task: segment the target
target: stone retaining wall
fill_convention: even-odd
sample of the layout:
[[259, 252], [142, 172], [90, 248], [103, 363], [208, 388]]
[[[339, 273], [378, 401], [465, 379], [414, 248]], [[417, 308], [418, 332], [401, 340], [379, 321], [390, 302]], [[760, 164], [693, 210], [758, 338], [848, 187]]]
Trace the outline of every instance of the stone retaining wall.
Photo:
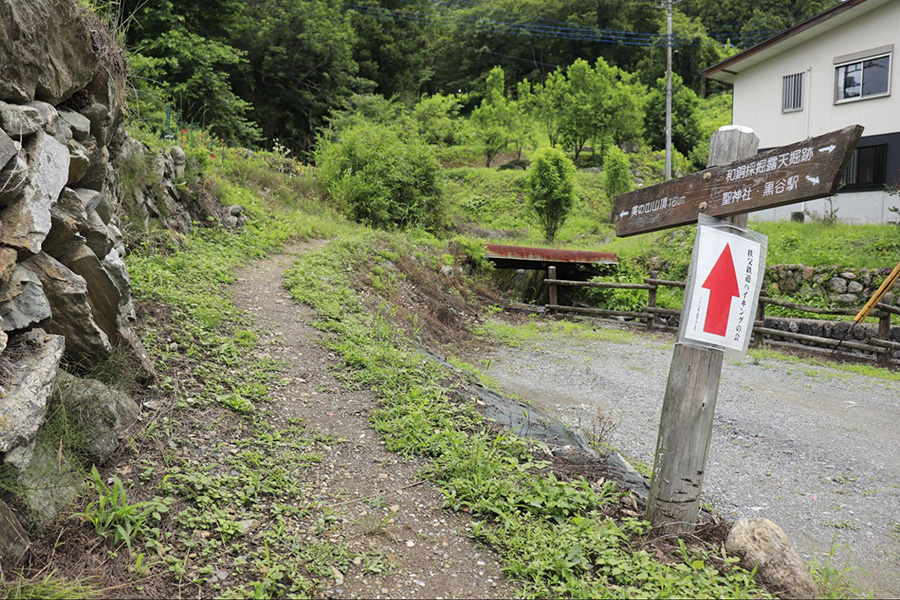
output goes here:
[[[891, 272], [892, 268], [874, 269], [848, 269], [835, 266], [825, 267], [812, 267], [796, 264], [774, 265], [767, 268], [764, 289], [765, 294], [781, 297], [788, 296], [799, 302], [815, 299], [828, 304], [851, 307], [862, 306], [874, 293]], [[899, 284], [895, 289], [894, 303], [900, 296], [896, 291], [900, 288]]]
[[[32, 521], [44, 524], [55, 519], [59, 508], [76, 497], [78, 481], [62, 468], [68, 459], [56, 455], [59, 444], [40, 435], [52, 398], [65, 399], [66, 409], [78, 417], [92, 442], [79, 453], [100, 464], [114, 451], [119, 435], [139, 416], [139, 408], [131, 399], [96, 382], [69, 376], [60, 365], [78, 374], [117, 353], [131, 359], [145, 383], [155, 379], [154, 367], [133, 327], [135, 318], [122, 229], [123, 218], [137, 231], [160, 227], [186, 233], [194, 222], [240, 226], [246, 221], [239, 206], [225, 208], [210, 194], [185, 184], [185, 154], [179, 147], [156, 151], [128, 137], [125, 131], [125, 57], [104, 25], [77, 0], [0, 0], [0, 462], [15, 468], [20, 501]], [[0, 563], [13, 565], [22, 558], [20, 551], [7, 556], [5, 539], [20, 539], [8, 519], [0, 519]], [[121, 172], [130, 167], [140, 175], [123, 190]], [[40, 475], [61, 471], [53, 482]]]

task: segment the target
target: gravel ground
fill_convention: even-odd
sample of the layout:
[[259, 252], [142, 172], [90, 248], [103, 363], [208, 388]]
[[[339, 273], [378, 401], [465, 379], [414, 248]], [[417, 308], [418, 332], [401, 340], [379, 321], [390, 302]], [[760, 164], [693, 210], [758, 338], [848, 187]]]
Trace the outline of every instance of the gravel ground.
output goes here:
[[[839, 567], [855, 566], [852, 576], [877, 597], [900, 597], [900, 387], [898, 383], [843, 372], [802, 362], [765, 358], [758, 360], [748, 357], [724, 362], [704, 489], [704, 499], [726, 517], [767, 517], [783, 527], [805, 559], [822, 558], [836, 546]], [[591, 431], [598, 409], [616, 423], [608, 441], [631, 459], [652, 465], [661, 409], [674, 341], [673, 336], [636, 333], [627, 344], [585, 340], [562, 335], [548, 336], [522, 347], [496, 350], [487, 373], [509, 393], [514, 393], [568, 423]]]

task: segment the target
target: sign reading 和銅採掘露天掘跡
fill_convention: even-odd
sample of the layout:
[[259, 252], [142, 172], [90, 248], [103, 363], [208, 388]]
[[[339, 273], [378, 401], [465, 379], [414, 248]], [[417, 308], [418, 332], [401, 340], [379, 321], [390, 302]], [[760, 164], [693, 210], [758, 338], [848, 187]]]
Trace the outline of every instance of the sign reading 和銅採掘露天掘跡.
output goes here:
[[616, 197], [614, 207], [616, 234], [622, 237], [696, 222], [699, 213], [720, 218], [833, 195], [837, 190], [848, 162], [863, 130], [862, 126], [856, 125], [740, 160]]
[[741, 353], [746, 352], [749, 343], [765, 267], [767, 237], [701, 214], [695, 243], [678, 340], [687, 345], [717, 348]]

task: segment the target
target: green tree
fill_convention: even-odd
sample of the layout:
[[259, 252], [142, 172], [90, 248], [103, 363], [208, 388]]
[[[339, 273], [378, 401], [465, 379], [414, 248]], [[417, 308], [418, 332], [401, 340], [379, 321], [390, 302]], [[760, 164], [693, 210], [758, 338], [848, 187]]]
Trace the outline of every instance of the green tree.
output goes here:
[[532, 98], [529, 103], [536, 120], [542, 125], [548, 136], [551, 146], [557, 146], [561, 140], [563, 116], [566, 107], [566, 96], [568, 92], [568, 82], [562, 70], [558, 69], [549, 74], [543, 84], [534, 84]]
[[494, 67], [487, 76], [485, 95], [480, 105], [472, 112], [471, 121], [475, 134], [486, 160], [486, 166], [490, 167], [493, 159], [497, 154], [507, 148], [512, 138], [510, 132], [512, 123], [516, 115], [515, 108], [505, 94], [505, 76], [502, 67]]
[[420, 133], [425, 141], [430, 144], [451, 145], [455, 143], [459, 125], [458, 119], [461, 103], [457, 96], [436, 94], [431, 96], [423, 96], [415, 106], [412, 112]]
[[567, 218], [573, 204], [575, 167], [573, 163], [563, 152], [556, 148], [549, 147], [538, 150], [533, 157], [532, 163], [527, 175], [528, 199], [528, 206], [535, 214], [548, 242], [552, 242]]
[[428, 24], [424, 20], [436, 11], [428, 1], [411, 2], [407, 0], [355, 0], [354, 4], [374, 10], [402, 10], [405, 16], [394, 15], [382, 12], [378, 18], [366, 14], [364, 10], [352, 12], [351, 20], [358, 41], [354, 47], [354, 59], [359, 65], [359, 75], [375, 83], [374, 91], [389, 98], [396, 96], [410, 103], [414, 102], [434, 75], [432, 41], [438, 32], [436, 27]]
[[152, 3], [123, 3], [122, 19], [131, 23], [140, 23], [140, 27], [133, 25], [127, 29], [126, 41], [132, 46], [131, 63], [135, 85], [135, 107], [139, 114], [153, 126], [162, 128], [166, 114], [166, 105], [174, 105], [184, 122], [195, 122], [228, 142], [251, 143], [259, 137], [259, 129], [247, 118], [251, 105], [234, 92], [231, 74], [246, 63], [245, 52], [214, 36], [230, 25], [241, 12], [241, 3], [225, 0], [213, 0], [210, 12], [198, 12], [193, 5], [186, 7], [167, 0], [158, 0]]
[[618, 146], [627, 141], [639, 141], [643, 138], [644, 130], [644, 108], [647, 89], [638, 81], [638, 77], [613, 66], [612, 70], [615, 81], [607, 106], [611, 117], [608, 132], [614, 144]]
[[330, 110], [343, 104], [354, 94], [370, 90], [372, 86], [357, 76], [358, 66], [353, 57], [353, 48], [357, 41], [350, 19], [338, 0], [266, 0], [247, 4], [247, 18], [240, 29], [241, 47], [246, 49], [249, 66], [242, 79], [241, 94], [252, 102], [254, 118], [268, 139], [279, 139], [286, 145], [300, 151], [309, 151], [315, 139], [316, 131], [323, 126]]
[[598, 58], [597, 65], [600, 71], [591, 68], [587, 61], [578, 58], [566, 71], [568, 84], [564, 98], [561, 118], [560, 131], [563, 143], [573, 151], [577, 162], [583, 147], [589, 140], [598, 138], [608, 127], [611, 117], [604, 105], [608, 99], [610, 84], [606, 62]]
[[[604, 159], [603, 184], [607, 196], [612, 204], [616, 196], [632, 191], [633, 187], [633, 182], [630, 167], [630, 161], [627, 155], [617, 146], [611, 146], [606, 152]], [[614, 220], [615, 216], [613, 213], [610, 220]]]
[[[677, 44], [673, 53], [673, 71], [681, 76], [684, 83], [699, 94], [704, 96], [708, 93], [725, 89], [723, 84], [705, 78], [702, 74], [703, 70], [740, 50], [726, 39], [718, 40], [707, 35], [707, 29], [699, 18], [692, 18], [677, 10], [673, 14], [673, 31], [677, 38]], [[665, 77], [666, 51], [664, 46], [656, 46], [647, 49], [644, 56], [638, 63], [638, 71], [642, 76], [642, 81], [650, 87], [659, 77]], [[665, 25], [662, 25], [658, 32], [665, 33]]]
[[[673, 74], [672, 121], [672, 135], [673, 145], [678, 151], [687, 156], [698, 143], [701, 135], [699, 121], [697, 116], [698, 98], [695, 92], [684, 85], [680, 76]], [[652, 146], [657, 149], [665, 149], [665, 78], [660, 78], [648, 94], [647, 101], [645, 124], [648, 138]]]

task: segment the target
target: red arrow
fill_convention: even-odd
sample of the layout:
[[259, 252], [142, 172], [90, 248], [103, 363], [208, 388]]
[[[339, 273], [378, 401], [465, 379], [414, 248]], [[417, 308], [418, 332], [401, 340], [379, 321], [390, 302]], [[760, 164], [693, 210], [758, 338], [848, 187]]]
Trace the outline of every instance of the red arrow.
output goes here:
[[702, 286], [710, 291], [709, 302], [703, 332], [724, 337], [727, 332], [727, 327], [731, 310], [732, 298], [740, 296], [736, 272], [730, 247], [727, 243], [720, 256]]

